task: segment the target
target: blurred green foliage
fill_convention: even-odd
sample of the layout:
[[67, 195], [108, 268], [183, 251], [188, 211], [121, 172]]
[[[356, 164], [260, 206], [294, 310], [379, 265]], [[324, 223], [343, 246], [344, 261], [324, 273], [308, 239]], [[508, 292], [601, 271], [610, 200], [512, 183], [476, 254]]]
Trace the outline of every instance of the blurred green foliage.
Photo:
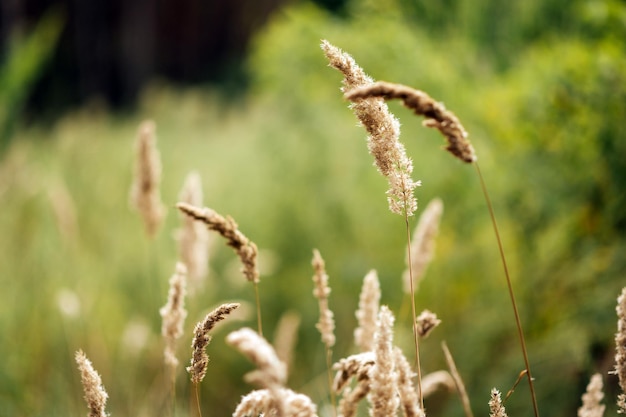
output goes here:
[[0, 158], [6, 149], [23, 109], [24, 104], [33, 85], [44, 68], [55, 47], [63, 26], [63, 17], [59, 10], [53, 9], [46, 13], [30, 34], [26, 34], [16, 31], [10, 35], [0, 67]]
[[[6, 359], [0, 375], [0, 416], [77, 415], [86, 412], [72, 353], [82, 347], [101, 373], [110, 397], [108, 411], [115, 415], [168, 415], [158, 309], [165, 303], [167, 280], [174, 270], [176, 247], [172, 236], [179, 223], [174, 204], [186, 173], [195, 168], [204, 179], [205, 205], [232, 216], [262, 251], [261, 301], [265, 333], [270, 340], [280, 315], [293, 309], [303, 316], [289, 384], [320, 403], [326, 402], [325, 355], [316, 329], [317, 305], [312, 296], [312, 248], [318, 248], [325, 259], [333, 291], [329, 300], [337, 321], [335, 360], [353, 352], [351, 337], [362, 277], [373, 267], [380, 275], [384, 303], [397, 313], [396, 341], [411, 356], [410, 320], [402, 306], [401, 275], [404, 265], [404, 221], [387, 210], [385, 180], [377, 173], [366, 150], [365, 135], [339, 93], [341, 76], [328, 66], [318, 46], [322, 37], [351, 53], [372, 77], [414, 86], [441, 100], [460, 117], [469, 133], [493, 199], [520, 306], [542, 415], [573, 416], [590, 374], [601, 371], [608, 386], [608, 413], [614, 411], [615, 379], [606, 373], [611, 367], [615, 301], [626, 271], [625, 176], [626, 60], [623, 33], [624, 5], [618, 2], [477, 2], [478, 12], [451, 1], [449, 15], [436, 8], [447, 3], [350, 1], [345, 16], [337, 17], [304, 2], [282, 10], [256, 39], [248, 64], [254, 88], [247, 97], [225, 103], [214, 94], [199, 89], [184, 91], [157, 84], [144, 92], [138, 111], [127, 116], [113, 115], [94, 105], [68, 115], [49, 128], [18, 129], [0, 169], [0, 246], [2, 356]], [[486, 414], [489, 391], [493, 385], [506, 393], [523, 367], [513, 317], [488, 215], [475, 172], [440, 150], [442, 139], [396, 102], [389, 105], [402, 122], [402, 137], [423, 186], [416, 191], [422, 207], [434, 196], [442, 197], [445, 207], [435, 259], [418, 291], [418, 309], [429, 308], [443, 318], [443, 325], [421, 345], [425, 372], [446, 368], [439, 343], [446, 339], [466, 382], [476, 414]], [[134, 133], [142, 118], [155, 119], [163, 163], [163, 198], [170, 211], [156, 240], [146, 240], [139, 217], [126, 205], [132, 174]], [[241, 396], [251, 389], [240, 379], [250, 365], [223, 343], [225, 333], [241, 325], [255, 326], [252, 313], [241, 322], [229, 321], [217, 328], [209, 348], [209, 373], [200, 387], [203, 407], [211, 415], [230, 415]], [[207, 310], [224, 301], [244, 300], [252, 307], [253, 291], [240, 274], [231, 250], [217, 241], [211, 255], [211, 273], [204, 291], [189, 299], [185, 336], [178, 355], [186, 363], [191, 329]], [[513, 29], [517, 41], [489, 47], [489, 36], [481, 33], [495, 4], [527, 9]], [[522, 383], [506, 404], [510, 415], [532, 415], [527, 385]], [[446, 402], [427, 402], [428, 415], [463, 415], [458, 399], [449, 395]], [[192, 388], [181, 370], [177, 385], [179, 415], [189, 415]], [[575, 20], [560, 29], [549, 10]], [[515, 22], [516, 8], [503, 16]]]

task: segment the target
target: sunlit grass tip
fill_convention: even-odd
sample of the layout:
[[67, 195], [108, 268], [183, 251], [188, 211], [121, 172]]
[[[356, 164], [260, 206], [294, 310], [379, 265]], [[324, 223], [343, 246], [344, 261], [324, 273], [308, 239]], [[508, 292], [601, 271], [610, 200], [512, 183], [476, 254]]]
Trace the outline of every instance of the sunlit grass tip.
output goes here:
[[105, 410], [108, 395], [105, 390], [100, 376], [82, 350], [78, 350], [75, 355], [75, 359], [81, 374], [81, 380], [84, 392], [84, 398], [89, 409], [88, 417], [107, 417]]
[[177, 262], [175, 272], [169, 280], [169, 290], [167, 303], [159, 311], [162, 318], [162, 335], [165, 341], [164, 358], [165, 356], [165, 364], [173, 370], [177, 367], [179, 362], [176, 356], [176, 349], [177, 341], [183, 334], [183, 327], [187, 312], [185, 308], [186, 282], [186, 277], [187, 269], [183, 263]]
[[210, 332], [217, 323], [223, 320], [233, 311], [238, 308], [240, 304], [236, 303], [227, 303], [220, 306], [206, 315], [206, 317], [195, 326], [194, 335], [192, 342], [192, 356], [190, 366], [186, 368], [191, 377], [191, 381], [195, 384], [199, 384], [204, 378], [206, 374], [209, 360], [206, 349], [211, 339]]
[[380, 81], [367, 86], [345, 92], [345, 97], [349, 100], [356, 102], [360, 100], [371, 98], [398, 99], [402, 100], [403, 104], [417, 115], [425, 116], [424, 126], [438, 129], [446, 139], [448, 143], [446, 150], [459, 159], [467, 163], [475, 162], [477, 157], [473, 147], [468, 139], [468, 134], [456, 116], [445, 108], [443, 104], [435, 101], [426, 93], [404, 85]]

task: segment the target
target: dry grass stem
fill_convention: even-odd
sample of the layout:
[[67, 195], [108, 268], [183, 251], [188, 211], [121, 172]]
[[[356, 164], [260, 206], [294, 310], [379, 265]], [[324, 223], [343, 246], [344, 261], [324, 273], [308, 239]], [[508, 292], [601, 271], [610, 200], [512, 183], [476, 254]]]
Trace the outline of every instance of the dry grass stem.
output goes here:
[[108, 396], [102, 384], [102, 381], [100, 376], [94, 368], [82, 350], [78, 350], [75, 355], [75, 359], [81, 374], [81, 380], [84, 392], [84, 398], [89, 409], [88, 417], [103, 417], [107, 416], [105, 409], [106, 403]]
[[490, 413], [490, 417], [507, 417], [506, 411], [501, 399], [501, 394], [495, 387], [491, 391], [491, 397], [489, 403]]
[[248, 281], [255, 283], [259, 283], [259, 274], [257, 266], [257, 260], [258, 250], [256, 244], [247, 238], [243, 233], [238, 230], [238, 225], [230, 216], [224, 217], [213, 210], [209, 208], [200, 208], [184, 202], [178, 202], [177, 208], [189, 216], [204, 223], [209, 230], [216, 231], [227, 240], [228, 246], [232, 247], [238, 255], [243, 265], [242, 271]]
[[[357, 117], [368, 133], [368, 148], [374, 159], [379, 172], [387, 178], [390, 187], [387, 192], [389, 207], [392, 212], [397, 214], [411, 216], [417, 208], [417, 201], [414, 195], [414, 189], [421, 184], [410, 179], [413, 169], [411, 160], [407, 157], [404, 145], [399, 141], [400, 125], [397, 119], [390, 113], [386, 104], [383, 100], [376, 98], [368, 98], [360, 100], [355, 100], [351, 107]], [[372, 85], [373, 81], [356, 63], [352, 57], [324, 40], [321, 46], [331, 66], [340, 71], [344, 76], [342, 92], [346, 93], [355, 88]]]
[[159, 152], [156, 146], [155, 124], [151, 121], [145, 121], [140, 125], [136, 145], [136, 158], [134, 178], [131, 190], [131, 203], [136, 210], [142, 215], [146, 232], [149, 237], [153, 237], [156, 233], [163, 219], [165, 210], [161, 200], [160, 192], [161, 170], [162, 170]]
[[425, 398], [431, 395], [440, 389], [444, 389], [450, 392], [456, 390], [456, 385], [450, 373], [444, 370], [429, 373], [422, 378], [422, 396]]
[[605, 405], [602, 405], [601, 402], [604, 396], [602, 378], [601, 374], [597, 373], [592, 376], [586, 389], [586, 393], [582, 395], [582, 405], [578, 410], [578, 417], [603, 417], [605, 409]]
[[397, 383], [397, 373], [395, 368], [393, 350], [393, 332], [394, 316], [387, 306], [382, 306], [380, 310], [377, 331], [375, 337], [375, 364], [369, 371], [371, 383], [370, 392], [368, 395], [368, 400], [371, 405], [371, 409], [370, 413], [371, 417], [386, 417], [396, 415], [398, 407], [398, 400], [396, 393], [398, 388]]
[[354, 332], [354, 338], [356, 346], [363, 352], [373, 350], [374, 342], [374, 335], [376, 331], [377, 320], [381, 295], [380, 285], [377, 274], [375, 270], [371, 270], [365, 277], [363, 283], [360, 295], [358, 309], [356, 312], [356, 317], [358, 322], [358, 326]]
[[187, 270], [184, 263], [177, 263], [175, 272], [169, 282], [168, 300], [165, 306], [160, 309], [160, 314], [162, 318], [162, 335], [165, 341], [165, 348], [164, 352], [165, 360], [165, 364], [173, 370], [176, 368], [179, 362], [176, 356], [176, 345], [177, 341], [183, 334], [183, 327], [187, 312], [184, 305], [186, 289], [186, 276]]
[[301, 321], [301, 317], [296, 311], [289, 311], [281, 316], [275, 330], [273, 339], [274, 341], [275, 350], [279, 359], [289, 367], [291, 363], [295, 346], [297, 342], [298, 332]]
[[[200, 288], [207, 274], [208, 266], [209, 234], [207, 228], [190, 216], [182, 214], [181, 227], [176, 234], [176, 238], [178, 245], [179, 256], [181, 260], [186, 266], [188, 271], [189, 283], [192, 290]], [[197, 172], [192, 172], [187, 175], [182, 189], [179, 195], [179, 201], [198, 207], [203, 206], [203, 196], [201, 178]]]
[[[266, 389], [261, 390], [255, 390], [244, 396], [233, 414], [233, 417], [240, 417], [266, 415], [271, 416], [278, 412], [277, 405], [274, 398], [273, 393]], [[278, 393], [285, 401], [285, 416], [302, 417], [312, 417], [317, 416], [317, 411], [315, 405], [307, 395], [300, 394], [288, 389], [279, 389]]]
[[228, 303], [221, 305], [207, 315], [204, 320], [198, 322], [194, 330], [194, 337], [192, 343], [192, 348], [193, 352], [190, 366], [186, 368], [191, 375], [191, 380], [194, 384], [198, 384], [202, 381], [206, 374], [209, 358], [205, 350], [211, 339], [209, 332], [217, 323], [223, 320], [234, 310], [238, 308], [240, 304], [236, 303]]
[[413, 287], [416, 292], [420, 283], [425, 274], [427, 268], [434, 256], [436, 238], [438, 234], [440, 219], [443, 212], [443, 202], [438, 197], [430, 201], [420, 216], [418, 223], [414, 231], [410, 249], [411, 253], [410, 257], [411, 261], [409, 266], [409, 255], [407, 252], [407, 268], [403, 274], [403, 286], [405, 293], [410, 294], [411, 283], [410, 282], [412, 271], [413, 279]]
[[333, 312], [329, 309], [328, 300], [331, 290], [328, 284], [328, 276], [325, 269], [325, 262], [316, 248], [313, 253], [312, 265], [314, 269], [313, 281], [315, 285], [313, 292], [314, 296], [318, 299], [320, 314], [319, 320], [315, 327], [321, 332], [322, 341], [329, 350], [335, 343], [335, 338], [334, 331], [335, 325], [333, 317]]
[[470, 404], [469, 397], [466, 390], [462, 379], [457, 369], [456, 365], [447, 345], [444, 340], [442, 343], [442, 348], [444, 352], [445, 358], [449, 368], [451, 374], [454, 380], [456, 387], [458, 393], [461, 399], [466, 417], [473, 417], [473, 415]]
[[614, 373], [618, 376], [620, 388], [622, 392], [618, 395], [618, 399], [617, 404], [619, 413], [626, 413], [626, 287], [624, 287], [619, 297], [618, 297], [616, 310], [618, 318], [618, 329], [615, 338], [616, 351], [615, 360], [615, 368]]
[[365, 379], [358, 382], [356, 386], [353, 389], [345, 388], [343, 396], [339, 403], [339, 412], [341, 417], [352, 417], [357, 415], [358, 407], [359, 403], [370, 393], [370, 385], [369, 380]]
[[428, 337], [433, 330], [442, 322], [438, 319], [436, 314], [428, 310], [424, 310], [416, 319], [416, 330], [419, 337], [424, 338]]
[[425, 116], [424, 126], [438, 129], [446, 139], [448, 143], [446, 150], [459, 159], [467, 163], [472, 163], [476, 161], [477, 157], [473, 148], [467, 137], [467, 133], [456, 116], [445, 108], [443, 104], [435, 101], [426, 93], [403, 85], [380, 81], [369, 85], [345, 92], [345, 97], [354, 102], [369, 98], [400, 99], [406, 107], [410, 109], [417, 115]]
[[420, 406], [420, 401], [413, 383], [412, 379], [415, 375], [412, 371], [408, 362], [401, 349], [396, 347], [394, 350], [394, 360], [397, 371], [398, 379], [398, 391], [403, 411], [406, 417], [425, 417], [424, 411]]

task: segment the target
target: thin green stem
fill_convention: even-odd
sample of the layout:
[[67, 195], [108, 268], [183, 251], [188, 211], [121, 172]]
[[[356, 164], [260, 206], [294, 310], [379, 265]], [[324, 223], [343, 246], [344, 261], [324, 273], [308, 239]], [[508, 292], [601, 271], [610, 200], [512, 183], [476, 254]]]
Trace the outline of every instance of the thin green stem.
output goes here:
[[328, 346], [326, 346], [326, 359], [327, 371], [330, 399], [332, 405], [333, 411], [333, 417], [337, 417], [338, 414], [337, 409], [336, 399], [334, 391], [332, 387], [333, 383], [332, 372], [332, 349]]
[[260, 299], [258, 287], [258, 283], [255, 282], [254, 285], [256, 303], [257, 315], [257, 320], [258, 332], [260, 336], [263, 336], [262, 327], [261, 311], [260, 304]]
[[423, 395], [422, 396], [421, 370], [419, 346], [419, 339], [417, 331], [415, 297], [414, 281], [412, 269], [411, 248], [411, 242], [409, 221], [407, 213], [405, 209], [405, 217], [404, 215], [406, 229], [407, 243], [408, 263], [409, 269], [410, 289], [412, 320], [412, 325], [414, 338], [415, 352], [415, 364], [417, 376], [418, 395], [419, 395], [421, 409], [424, 410]]
[[539, 414], [534, 385], [529, 362], [525, 339], [515, 297], [502, 243], [499, 232], [492, 204], [486, 187], [485, 182], [477, 162], [474, 164], [479, 177], [482, 189], [488, 208], [497, 242], [502, 263], [507, 283], [509, 295], [514, 313], [519, 338], [526, 369], [535, 417], [539, 417]]

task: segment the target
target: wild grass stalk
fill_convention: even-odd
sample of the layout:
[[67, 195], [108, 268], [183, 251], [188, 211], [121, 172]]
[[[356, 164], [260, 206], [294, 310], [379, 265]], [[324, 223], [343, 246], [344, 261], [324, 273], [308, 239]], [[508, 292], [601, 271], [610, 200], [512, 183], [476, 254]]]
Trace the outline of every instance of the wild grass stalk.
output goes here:
[[318, 300], [320, 315], [316, 328], [320, 331], [323, 344], [325, 345], [328, 382], [331, 403], [336, 416], [336, 409], [334, 393], [332, 389], [332, 349], [336, 340], [334, 333], [335, 323], [334, 324], [333, 312], [329, 309], [328, 300], [331, 290], [328, 284], [328, 277], [325, 267], [325, 263], [319, 251], [316, 248], [313, 253], [312, 265], [314, 269], [314, 273], [313, 277], [314, 287], [313, 294]]
[[602, 377], [598, 372], [592, 376], [584, 394], [582, 396], [582, 404], [577, 413], [578, 417], [603, 417], [606, 406], [601, 404], [602, 399], [604, 398]]
[[256, 244], [249, 239], [238, 229], [238, 225], [232, 217], [228, 216], [224, 217], [215, 211], [209, 208], [200, 208], [184, 202], [179, 202], [176, 207], [182, 212], [196, 220], [204, 223], [209, 230], [215, 231], [225, 238], [228, 246], [232, 247], [239, 257], [242, 264], [242, 272], [248, 281], [253, 283], [255, 294], [257, 313], [257, 323], [259, 335], [262, 335], [262, 326], [260, 300], [258, 288], [259, 278], [259, 274], [257, 263], [258, 250]]
[[164, 356], [164, 360], [170, 379], [170, 389], [172, 401], [172, 410], [174, 411], [176, 407], [176, 372], [179, 362], [176, 354], [177, 340], [182, 337], [184, 331], [183, 327], [187, 312], [185, 308], [186, 282], [186, 277], [187, 269], [184, 264], [179, 262], [176, 266], [176, 269], [169, 282], [168, 302], [159, 311], [162, 318], [162, 327], [161, 332], [165, 342]]
[[206, 315], [204, 319], [196, 324], [194, 331], [194, 336], [192, 342], [192, 353], [191, 364], [186, 369], [191, 376], [191, 380], [194, 385], [198, 414], [202, 416], [199, 398], [198, 386], [205, 377], [207, 370], [209, 358], [206, 352], [206, 348], [211, 341], [211, 337], [209, 333], [217, 323], [225, 319], [229, 314], [241, 305], [238, 303], [229, 303], [221, 305]]
[[156, 143], [155, 123], [151, 121], [145, 121], [140, 124], [135, 147], [136, 154], [135, 171], [130, 196], [130, 201], [132, 205], [141, 215], [144, 223], [146, 233], [151, 239], [155, 236], [163, 220], [165, 214], [165, 210], [160, 195], [160, 186], [162, 169], [160, 155]]
[[105, 409], [108, 396], [105, 390], [100, 376], [82, 350], [78, 350], [75, 355], [75, 359], [81, 374], [81, 380], [84, 392], [84, 398], [89, 409], [88, 417], [106, 417], [107, 415]]
[[[380, 173], [387, 178], [389, 185], [387, 196], [390, 212], [403, 216], [405, 225], [408, 257], [411, 265], [411, 239], [409, 219], [417, 209], [417, 200], [414, 195], [414, 189], [422, 184], [418, 181], [414, 181], [411, 177], [413, 170], [412, 161], [408, 158], [403, 144], [399, 141], [400, 131], [399, 121], [390, 113], [384, 100], [376, 97], [355, 99], [350, 106], [359, 121], [368, 133], [367, 145], [370, 153], [374, 158], [374, 164]], [[375, 83], [354, 60], [351, 56], [324, 40], [321, 46], [331, 66], [338, 70], [344, 75], [342, 91], [347, 95], [352, 90], [369, 87]], [[413, 330], [415, 353], [415, 362], [417, 370], [418, 388], [421, 394], [421, 372], [419, 346], [419, 342], [416, 330], [416, 321], [415, 292], [413, 286], [413, 273], [409, 267], [411, 287], [412, 326]], [[421, 404], [423, 409], [423, 399]]]
[[445, 341], [442, 343], [442, 347], [447, 364], [451, 375], [453, 379], [458, 393], [461, 399], [463, 407], [466, 417], [473, 417], [469, 397], [465, 388], [464, 382], [459, 373], [453, 357]]
[[345, 97], [352, 101], [357, 101], [372, 98], [382, 98], [386, 100], [400, 99], [404, 105], [418, 115], [425, 117], [424, 126], [438, 129], [448, 142], [446, 149], [455, 157], [466, 163], [473, 163], [479, 176], [481, 186], [488, 208], [490, 217], [496, 238], [500, 256], [502, 263], [515, 319], [520, 344], [526, 369], [535, 417], [539, 417], [539, 413], [526, 345], [524, 334], [505, 255], [494, 212], [488, 192], [477, 162], [477, 157], [473, 147], [467, 138], [468, 134], [457, 117], [440, 103], [432, 99], [428, 94], [403, 85], [385, 82], [378, 82], [372, 84], [359, 87], [345, 93]]

